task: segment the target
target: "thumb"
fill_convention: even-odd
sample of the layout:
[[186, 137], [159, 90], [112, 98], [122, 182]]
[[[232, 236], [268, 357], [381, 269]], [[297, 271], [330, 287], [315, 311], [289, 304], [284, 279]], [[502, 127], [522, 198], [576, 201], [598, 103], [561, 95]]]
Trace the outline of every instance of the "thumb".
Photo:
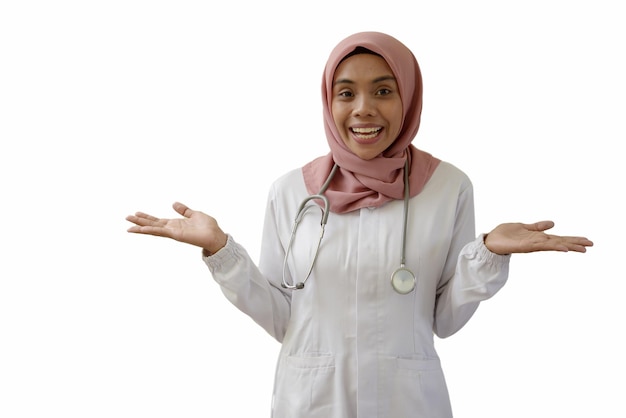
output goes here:
[[192, 215], [193, 211], [187, 206], [182, 203], [178, 202], [174, 202], [172, 206], [175, 211], [184, 217], [188, 218]]
[[553, 221], [544, 220], [546, 221], [541, 221], [531, 224], [526, 224], [525, 226], [528, 230], [535, 231], [544, 231], [550, 229], [555, 226]]

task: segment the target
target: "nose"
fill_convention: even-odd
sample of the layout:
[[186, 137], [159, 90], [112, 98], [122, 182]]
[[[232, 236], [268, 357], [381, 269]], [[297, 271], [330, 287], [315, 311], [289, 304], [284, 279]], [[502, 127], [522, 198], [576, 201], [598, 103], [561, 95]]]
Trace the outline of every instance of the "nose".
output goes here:
[[354, 116], [366, 117], [370, 116], [374, 116], [376, 112], [376, 109], [374, 104], [373, 99], [366, 95], [357, 95], [354, 102], [354, 107], [353, 112]]

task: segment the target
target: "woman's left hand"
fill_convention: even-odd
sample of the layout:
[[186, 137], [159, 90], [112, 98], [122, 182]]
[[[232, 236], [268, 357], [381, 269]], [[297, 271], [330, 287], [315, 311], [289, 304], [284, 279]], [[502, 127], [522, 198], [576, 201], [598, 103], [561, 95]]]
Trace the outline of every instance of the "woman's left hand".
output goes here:
[[587, 247], [593, 246], [593, 242], [584, 237], [570, 236], [561, 236], [546, 234], [545, 231], [554, 227], [554, 222], [550, 221], [541, 221], [532, 224], [514, 223], [508, 223], [500, 224], [485, 237], [485, 245], [492, 252], [498, 254], [525, 253], [541, 251], [559, 251], [563, 252], [572, 251], [584, 253]]

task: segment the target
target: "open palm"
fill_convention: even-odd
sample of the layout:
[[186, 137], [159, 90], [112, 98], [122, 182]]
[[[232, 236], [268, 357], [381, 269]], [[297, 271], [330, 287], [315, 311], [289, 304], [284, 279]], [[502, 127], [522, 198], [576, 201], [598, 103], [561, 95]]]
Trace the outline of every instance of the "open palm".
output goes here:
[[226, 244], [226, 235], [220, 228], [214, 218], [202, 212], [193, 210], [181, 203], [177, 202], [173, 204], [174, 210], [182, 216], [182, 218], [172, 219], [162, 219], [142, 212], [138, 212], [133, 215], [127, 216], [126, 220], [135, 224], [128, 229], [128, 232], [169, 238], [203, 248], [213, 254]]
[[531, 224], [515, 223], [505, 223], [499, 225], [486, 236], [485, 244], [490, 251], [499, 254], [526, 253], [540, 251], [565, 251], [586, 252], [586, 247], [594, 245], [591, 241], [584, 237], [551, 235], [543, 232], [554, 227], [554, 222], [550, 221], [542, 221]]

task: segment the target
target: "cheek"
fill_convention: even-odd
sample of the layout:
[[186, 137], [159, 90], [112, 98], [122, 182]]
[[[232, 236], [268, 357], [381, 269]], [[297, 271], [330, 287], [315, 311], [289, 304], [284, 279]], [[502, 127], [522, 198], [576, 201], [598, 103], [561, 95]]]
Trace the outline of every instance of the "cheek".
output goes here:
[[342, 107], [340, 106], [333, 105], [331, 108], [331, 114], [336, 127], [341, 133], [343, 129], [343, 124], [345, 119], [343, 115]]
[[402, 106], [397, 106], [393, 113], [394, 116], [392, 120], [393, 127], [394, 127], [395, 134], [396, 138], [400, 133], [403, 122], [403, 111]]

